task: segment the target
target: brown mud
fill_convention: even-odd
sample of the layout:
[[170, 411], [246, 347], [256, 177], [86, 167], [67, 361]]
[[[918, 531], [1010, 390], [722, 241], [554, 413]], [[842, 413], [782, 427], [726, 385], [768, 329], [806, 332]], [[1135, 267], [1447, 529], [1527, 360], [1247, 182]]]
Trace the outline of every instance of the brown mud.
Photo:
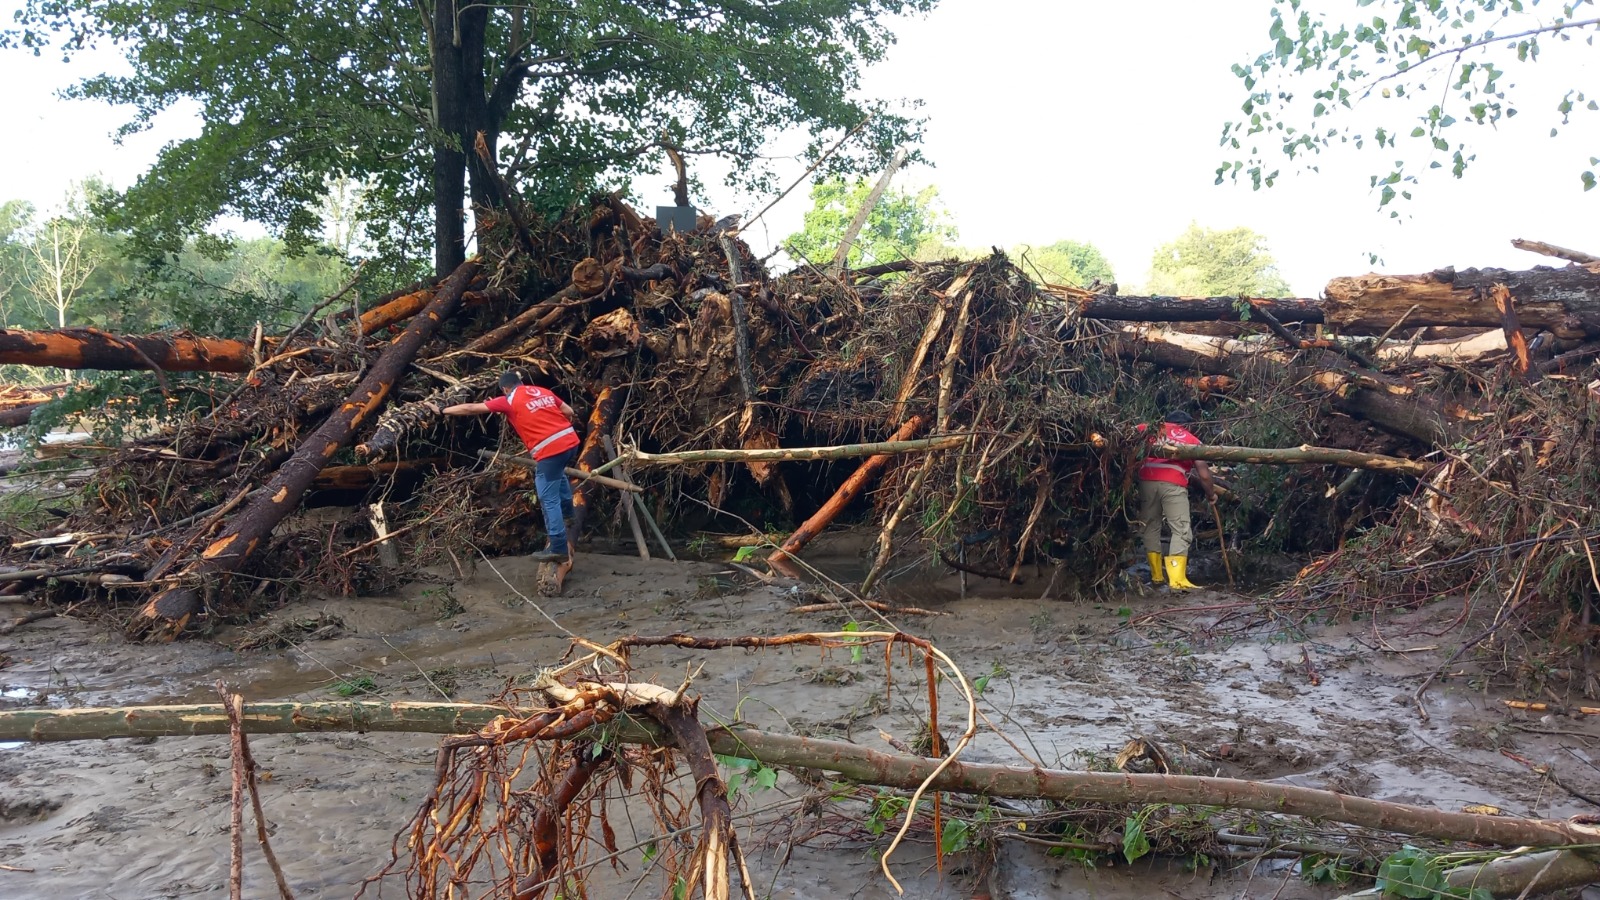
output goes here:
[[[1598, 810], [1515, 759], [1548, 766], [1567, 789], [1600, 798], [1600, 723], [1509, 711], [1470, 665], [1437, 683], [1428, 694], [1429, 720], [1420, 719], [1411, 692], [1462, 638], [1451, 626], [1461, 607], [1448, 601], [1383, 620], [1227, 635], [1133, 619], [1163, 608], [1240, 602], [1230, 593], [1131, 592], [1110, 603], [1067, 603], [980, 595], [979, 583], [962, 599], [952, 578], [901, 584], [899, 598], [952, 615], [896, 622], [942, 647], [972, 677], [993, 672], [983, 708], [1026, 752], [1045, 764], [1073, 768], [1107, 760], [1136, 735], [1155, 741], [1176, 761], [1205, 774], [1276, 780], [1453, 810], [1484, 803], [1514, 814], [1561, 817]], [[174, 646], [131, 645], [113, 628], [67, 619], [38, 622], [0, 640], [0, 686], [7, 706], [214, 702], [213, 681], [222, 677], [249, 700], [328, 698], [341, 682], [367, 685], [375, 698], [483, 700], [562, 658], [567, 636], [505, 582], [531, 594], [535, 567], [525, 559], [505, 557], [456, 579], [412, 584], [392, 596], [295, 603], [261, 622]], [[0, 745], [0, 865], [0, 898], [163, 898], [227, 896], [229, 791], [226, 738]], [[431, 784], [435, 738], [426, 735], [261, 735], [252, 739], [275, 848], [298, 897], [349, 897], [388, 860], [391, 843]], [[661, 648], [636, 655], [638, 675], [676, 685], [696, 659], [705, 716], [883, 746], [880, 730], [909, 742], [921, 722], [913, 672], [900, 663], [892, 700], [886, 703], [883, 661], [806, 650], [699, 654]], [[837, 628], [847, 616], [788, 613], [806, 591], [794, 586], [734, 587], [749, 580], [718, 562], [672, 564], [589, 554], [581, 558], [562, 598], [539, 600], [537, 606], [571, 632], [602, 641], [629, 633], [768, 634]], [[1001, 839], [992, 887], [996, 898], [1323, 898], [1341, 890], [1304, 883], [1286, 861], [1248, 859], [1251, 849], [1188, 872], [1182, 861], [1154, 860], [1089, 870], [1024, 843]], [[783, 810], [745, 839], [762, 898], [893, 898], [868, 840], [832, 835], [797, 849], [774, 878], [784, 838], [805, 819]], [[939, 875], [925, 840], [895, 858], [908, 897], [969, 899], [974, 877], [958, 858]], [[623, 872], [596, 869], [590, 896], [622, 899], [646, 866], [633, 852]], [[274, 625], [308, 622], [285, 649], [230, 650]], [[272, 896], [271, 877], [247, 835], [245, 896]], [[968, 752], [972, 761], [1020, 762], [1017, 751], [985, 732]], [[613, 818], [621, 846], [650, 837], [653, 822]], [[773, 789], [739, 799], [744, 809], [760, 808], [800, 788], [786, 779]], [[380, 895], [404, 896], [404, 885], [394, 878]], [[647, 885], [632, 896], [660, 896], [660, 885]]]

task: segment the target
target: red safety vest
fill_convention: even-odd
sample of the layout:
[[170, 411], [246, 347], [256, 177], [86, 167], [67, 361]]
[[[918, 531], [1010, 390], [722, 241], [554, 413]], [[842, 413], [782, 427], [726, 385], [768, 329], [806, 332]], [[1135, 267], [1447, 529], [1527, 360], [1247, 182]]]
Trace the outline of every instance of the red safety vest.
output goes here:
[[485, 404], [491, 412], [504, 413], [535, 459], [546, 459], [577, 447], [580, 441], [571, 423], [561, 411], [562, 401], [551, 391], [536, 386], [522, 385], [511, 394], [490, 399]]
[[[1195, 462], [1186, 460], [1172, 460], [1149, 456], [1141, 466], [1138, 472], [1138, 478], [1142, 481], [1159, 481], [1187, 487], [1189, 478]], [[1161, 440], [1170, 443], [1184, 445], [1201, 445], [1201, 441], [1179, 424], [1163, 423], [1160, 434]], [[1142, 432], [1147, 428], [1142, 424], [1137, 429]], [[1156, 440], [1153, 435], [1150, 442], [1155, 444]]]

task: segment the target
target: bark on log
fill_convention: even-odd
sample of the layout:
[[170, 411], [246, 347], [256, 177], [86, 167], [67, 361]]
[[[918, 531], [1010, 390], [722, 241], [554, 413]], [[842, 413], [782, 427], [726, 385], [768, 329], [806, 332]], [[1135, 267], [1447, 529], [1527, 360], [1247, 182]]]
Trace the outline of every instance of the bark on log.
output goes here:
[[1168, 459], [1269, 464], [1328, 464], [1421, 476], [1429, 467], [1423, 463], [1403, 458], [1357, 451], [1303, 445], [1297, 448], [1273, 449], [1217, 445], [1178, 445], [1158, 443], [1150, 448], [1150, 456]]
[[201, 584], [239, 571], [261, 547], [277, 524], [297, 506], [318, 472], [350, 440], [356, 429], [379, 409], [414, 356], [458, 307], [466, 287], [479, 268], [478, 260], [468, 260], [448, 278], [426, 310], [414, 317], [404, 332], [389, 345], [361, 383], [280, 468], [265, 489], [228, 523], [221, 533], [179, 577], [179, 582], [152, 598], [127, 627], [134, 636], [173, 639], [203, 607]]
[[[952, 448], [966, 440], [966, 435], [951, 435], [932, 438], [909, 440], [892, 439], [884, 442], [824, 447], [763, 449], [714, 449], [665, 453], [649, 453], [633, 450], [624, 453], [622, 457], [628, 464], [638, 466], [658, 466], [687, 465], [711, 462], [738, 462], [825, 461], [872, 456], [887, 456]], [[904, 426], [896, 434], [906, 433]]]
[[[588, 421], [588, 425], [576, 464], [577, 469], [586, 474], [594, 473], [606, 463], [606, 455], [602, 438], [612, 430], [621, 407], [622, 394], [608, 385], [602, 387], [596, 396]], [[585, 518], [593, 503], [593, 489], [586, 480], [574, 492], [573, 502], [575, 507], [582, 507]]]
[[431, 457], [424, 459], [385, 462], [362, 465], [332, 466], [324, 468], [317, 473], [311, 484], [311, 490], [363, 490], [371, 487], [383, 479], [418, 474], [436, 467], [447, 461], [447, 457]]
[[1278, 322], [1320, 323], [1324, 321], [1324, 312], [1321, 300], [1297, 298], [1182, 297], [1164, 296], [1123, 296], [1096, 294], [1087, 291], [1050, 287], [1044, 291], [1076, 307], [1082, 317], [1091, 319], [1148, 322], [1202, 322], [1213, 321], [1236, 322], [1247, 320], [1240, 312], [1240, 303], [1269, 312]]
[[165, 371], [249, 372], [255, 363], [251, 342], [174, 334], [162, 334], [146, 336], [115, 336], [88, 329], [67, 329], [47, 331], [0, 330], [0, 364], [77, 369], [122, 370], [148, 370], [153, 366]]
[[448, 406], [477, 400], [488, 395], [495, 389], [499, 375], [498, 370], [476, 374], [457, 383], [440, 388], [422, 399], [386, 409], [379, 417], [377, 427], [364, 443], [357, 445], [356, 452], [360, 457], [381, 458], [395, 451], [402, 440], [429, 431], [442, 420], [442, 410]]
[[[868, 457], [823, 506], [796, 529], [768, 559], [776, 567], [782, 567], [791, 555], [798, 553], [807, 543], [829, 525], [867, 486], [887, 464], [893, 454], [879, 453]], [[891, 437], [887, 445], [903, 445], [912, 443], [928, 445], [928, 441], [909, 441], [925, 424], [924, 416], [916, 415], [907, 420]], [[947, 442], [939, 446], [954, 446], [966, 441], [964, 435], [938, 439]], [[934, 449], [930, 445], [917, 449]], [[848, 448], [817, 448], [839, 450]], [[774, 452], [770, 451], [745, 451], [750, 452]]]
[[1510, 242], [1516, 248], [1581, 264], [1587, 264], [1600, 262], [1600, 257], [1585, 252], [1573, 250], [1542, 242], [1522, 239], [1514, 239]]
[[0, 409], [0, 427], [20, 427], [28, 424], [34, 411], [44, 406], [46, 402], [37, 402]]
[[427, 306], [433, 297], [433, 292], [430, 288], [409, 293], [362, 313], [358, 321], [358, 334], [365, 336], [369, 336], [386, 327], [411, 318]]
[[[1048, 799], [1067, 803], [1176, 804], [1247, 809], [1324, 819], [1364, 827], [1443, 840], [1507, 846], [1551, 847], [1595, 844], [1598, 836], [1592, 827], [1568, 822], [1450, 812], [1285, 784], [1199, 776], [1084, 772], [952, 761], [929, 788], [991, 797]], [[515, 713], [502, 707], [481, 704], [334, 701], [319, 703], [251, 703], [244, 706], [245, 733], [279, 733], [357, 731], [463, 734], [481, 730], [497, 717]], [[849, 742], [770, 733], [744, 728], [716, 728], [706, 731], [712, 752], [779, 766], [827, 771], [862, 784], [914, 789], [929, 777], [942, 760], [871, 750]], [[222, 704], [0, 711], [0, 741], [65, 741], [125, 737], [216, 735], [229, 733], [229, 719]], [[667, 743], [664, 731], [632, 719], [607, 725], [609, 739], [632, 743]]]
[[610, 282], [601, 265], [593, 258], [586, 258], [574, 266], [570, 283], [545, 301], [535, 304], [504, 324], [478, 337], [464, 347], [449, 354], [488, 353], [499, 349], [525, 331], [533, 327], [546, 328], [565, 311], [565, 303], [600, 294]]
[[1323, 309], [1327, 323], [1348, 334], [1380, 334], [1415, 306], [1405, 320], [1407, 328], [1433, 325], [1499, 327], [1503, 322], [1490, 293], [1495, 284], [1504, 284], [1513, 298], [1521, 326], [1545, 329], [1562, 338], [1600, 337], [1600, 265], [1574, 266], [1563, 268], [1537, 267], [1531, 270], [1467, 269], [1459, 272], [1448, 268], [1422, 275], [1369, 275], [1334, 279], [1327, 285]]

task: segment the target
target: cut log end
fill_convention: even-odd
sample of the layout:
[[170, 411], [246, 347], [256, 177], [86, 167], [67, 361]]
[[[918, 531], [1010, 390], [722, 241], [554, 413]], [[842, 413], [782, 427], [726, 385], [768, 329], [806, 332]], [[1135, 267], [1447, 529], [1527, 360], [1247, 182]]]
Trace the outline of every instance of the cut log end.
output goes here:
[[203, 601], [199, 591], [189, 587], [176, 587], [163, 592], [152, 598], [128, 624], [125, 630], [130, 638], [150, 642], [160, 642], [171, 641], [180, 636], [194, 616], [200, 613], [203, 608]]

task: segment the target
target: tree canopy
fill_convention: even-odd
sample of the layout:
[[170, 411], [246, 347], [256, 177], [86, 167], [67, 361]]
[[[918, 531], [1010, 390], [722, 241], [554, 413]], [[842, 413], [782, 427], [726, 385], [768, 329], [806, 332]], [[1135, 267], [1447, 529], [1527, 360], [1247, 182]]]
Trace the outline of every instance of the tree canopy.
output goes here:
[[1290, 294], [1289, 285], [1277, 270], [1275, 260], [1267, 250], [1265, 238], [1246, 226], [1216, 231], [1193, 223], [1175, 239], [1159, 247], [1154, 254], [1147, 292], [1154, 295], [1280, 297]]
[[[929, 258], [929, 254], [943, 256], [957, 236], [957, 230], [939, 201], [937, 187], [929, 186], [914, 194], [890, 187], [869, 213], [864, 226], [848, 253], [847, 266], [854, 267], [911, 258]], [[822, 266], [830, 263], [854, 214], [870, 194], [873, 185], [864, 179], [847, 182], [841, 178], [825, 178], [814, 184], [810, 192], [814, 207], [805, 213], [803, 229], [784, 240], [787, 251], [799, 261]]]
[[[1272, 46], [1251, 61], [1232, 67], [1247, 93], [1239, 118], [1225, 124], [1222, 135], [1225, 158], [1217, 172], [1217, 183], [1245, 175], [1254, 188], [1273, 185], [1284, 162], [1315, 169], [1318, 154], [1345, 143], [1377, 152], [1384, 161], [1370, 180], [1382, 207], [1398, 197], [1409, 199], [1421, 171], [1445, 169], [1460, 178], [1476, 157], [1465, 131], [1474, 126], [1493, 128], [1530, 104], [1546, 104], [1553, 139], [1575, 111], [1600, 109], [1596, 100], [1578, 84], [1553, 97], [1529, 97], [1517, 87], [1513, 69], [1533, 63], [1551, 48], [1590, 55], [1600, 18], [1579, 16], [1596, 11], [1593, 0], [1327, 0], [1274, 0], [1267, 37]], [[1571, 157], [1584, 191], [1596, 183], [1594, 148], [1579, 148]], [[1561, 46], [1578, 38], [1582, 48]], [[1326, 14], [1316, 7], [1338, 9]]]
[[317, 210], [330, 180], [351, 179], [365, 186], [364, 219], [372, 245], [396, 257], [432, 243], [437, 269], [450, 269], [464, 255], [463, 201], [493, 207], [505, 203], [495, 176], [473, 150], [480, 134], [493, 165], [512, 170], [527, 199], [545, 209], [560, 208], [605, 181], [658, 167], [652, 146], [663, 143], [736, 161], [733, 177], [756, 189], [770, 187], [770, 172], [756, 153], [766, 135], [795, 126], [810, 131], [814, 154], [841, 131], [863, 125], [854, 144], [829, 161], [829, 172], [852, 171], [881, 162], [890, 149], [917, 138], [914, 120], [856, 96], [861, 67], [881, 58], [893, 40], [888, 17], [931, 9], [938, 0], [571, 0], [559, 4], [296, 2], [247, 0], [198, 5], [188, 0], [26, 0], [5, 43], [70, 55], [104, 41], [123, 50], [132, 74], [102, 74], [82, 80], [68, 94], [126, 105], [133, 111], [126, 134], [148, 127], [158, 113], [185, 99], [199, 101], [204, 125], [199, 136], [171, 144], [114, 209], [114, 222], [171, 251], [222, 213], [257, 220], [279, 231], [294, 248], [310, 244], [321, 225]]
[[1091, 243], [1068, 240], [1061, 240], [1047, 245], [1037, 246], [1023, 244], [1011, 249], [1010, 254], [1024, 270], [1045, 282], [1083, 287], [1097, 281], [1105, 284], [1114, 283], [1115, 277], [1111, 265], [1100, 250]]

